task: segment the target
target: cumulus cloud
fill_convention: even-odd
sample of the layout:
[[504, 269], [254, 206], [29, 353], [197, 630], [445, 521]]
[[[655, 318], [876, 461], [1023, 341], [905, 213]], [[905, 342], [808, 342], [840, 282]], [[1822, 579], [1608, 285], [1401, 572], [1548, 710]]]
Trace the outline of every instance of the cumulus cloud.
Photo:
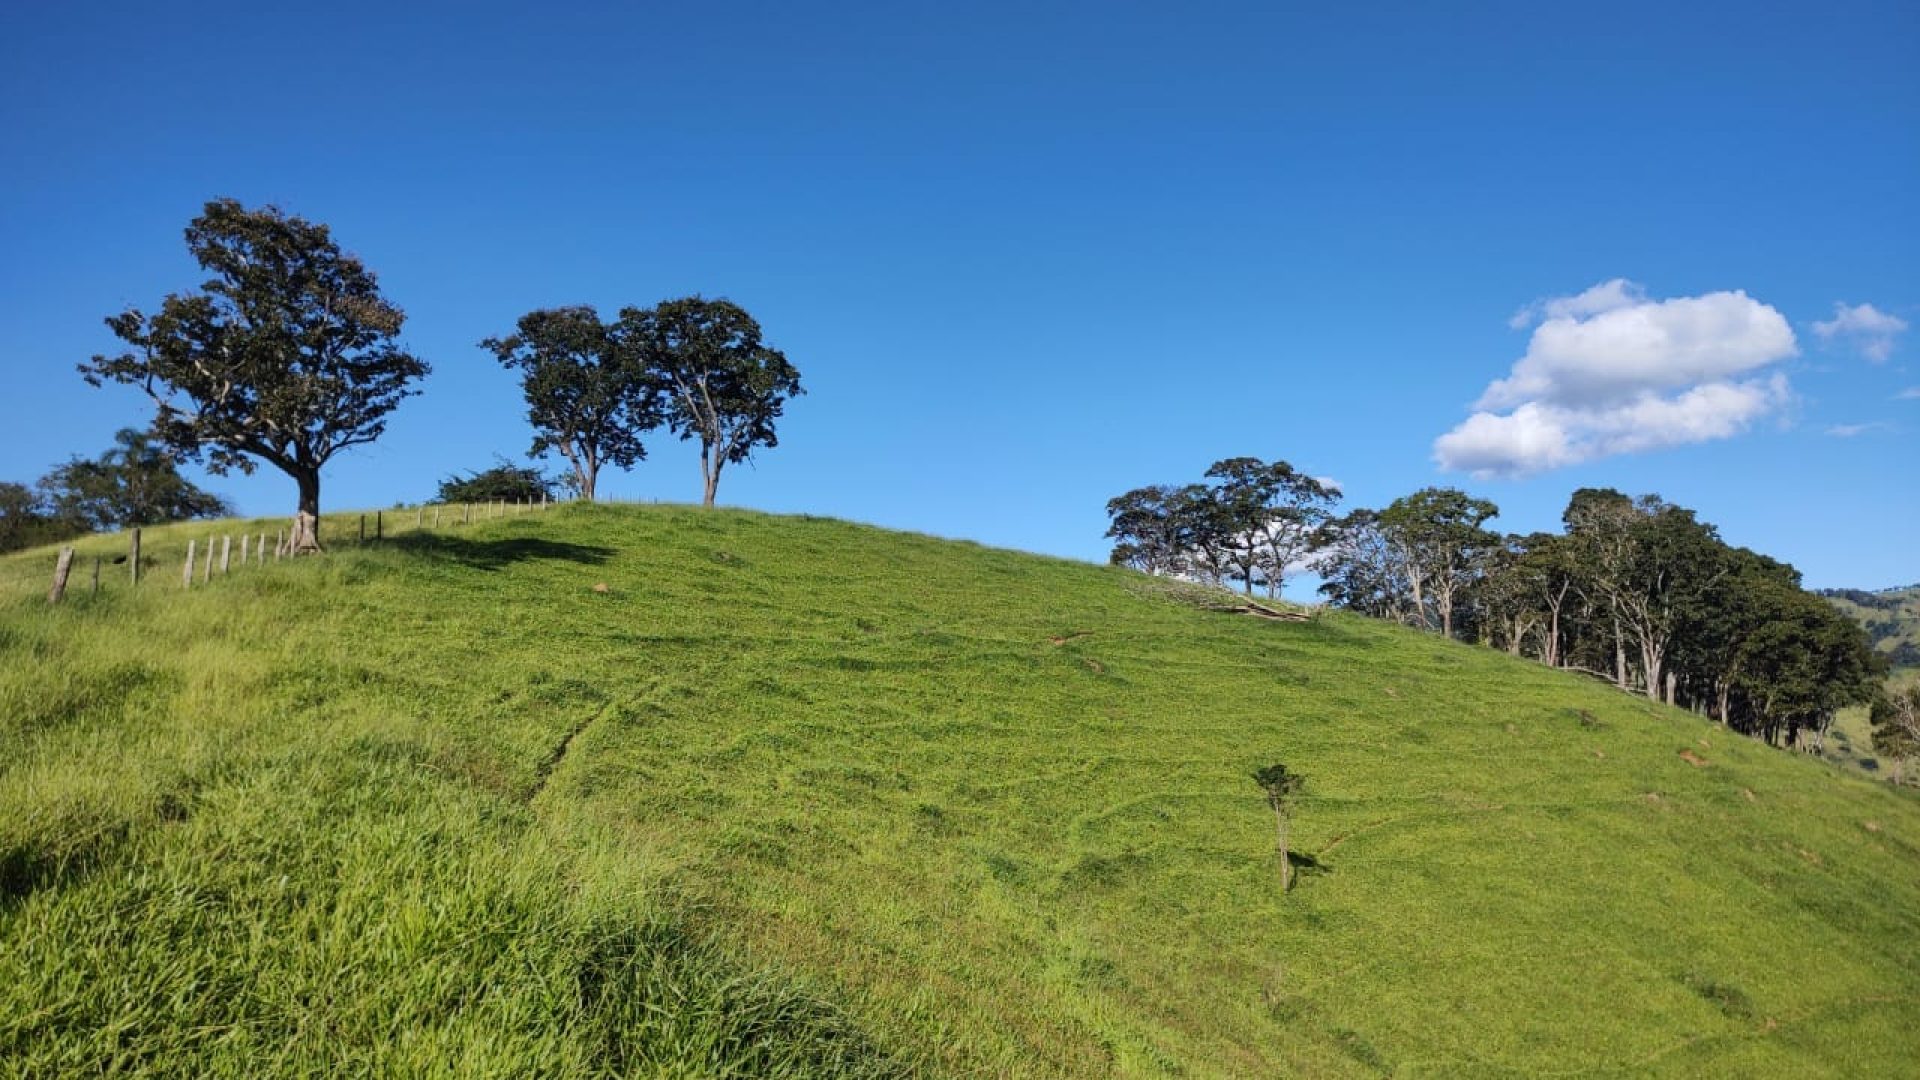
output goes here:
[[1834, 319], [1813, 322], [1813, 332], [1824, 341], [1831, 342], [1837, 339], [1851, 340], [1869, 360], [1876, 363], [1883, 362], [1891, 356], [1897, 336], [1909, 328], [1905, 320], [1878, 310], [1870, 302], [1851, 306], [1843, 302], [1836, 302]]
[[1575, 296], [1540, 299], [1522, 308], [1509, 319], [1509, 326], [1514, 329], [1522, 329], [1540, 320], [1572, 317], [1576, 318], [1588, 316], [1641, 302], [1646, 297], [1642, 287], [1624, 278], [1617, 278], [1594, 286]]
[[1435, 441], [1433, 454], [1441, 467], [1485, 477], [1522, 475], [1604, 457], [1731, 437], [1792, 399], [1785, 376], [1763, 370], [1798, 352], [1793, 332], [1779, 311], [1736, 290], [1655, 301], [1633, 282], [1615, 278], [1574, 296], [1539, 301], [1523, 311], [1522, 326], [1538, 319], [1527, 350], [1506, 378], [1494, 381], [1481, 396], [1471, 417]]

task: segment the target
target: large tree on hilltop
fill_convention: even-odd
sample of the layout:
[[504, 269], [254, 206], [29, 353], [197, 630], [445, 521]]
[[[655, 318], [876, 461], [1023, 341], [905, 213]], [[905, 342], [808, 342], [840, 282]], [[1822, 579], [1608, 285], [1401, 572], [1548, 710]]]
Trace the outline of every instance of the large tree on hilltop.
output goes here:
[[1339, 498], [1339, 490], [1295, 469], [1285, 461], [1267, 463], [1251, 456], [1218, 460], [1205, 474], [1219, 484], [1217, 494], [1236, 530], [1231, 558], [1234, 574], [1250, 595], [1256, 581], [1264, 583], [1271, 598], [1282, 593], [1285, 575], [1313, 551], [1320, 527], [1331, 519], [1331, 507]]
[[1396, 500], [1378, 515], [1379, 528], [1401, 555], [1414, 611], [1429, 628], [1435, 626], [1451, 637], [1457, 601], [1478, 575], [1480, 561], [1503, 542], [1501, 536], [1484, 528], [1484, 523], [1498, 515], [1498, 506], [1487, 500], [1470, 496], [1458, 489], [1428, 487]]
[[724, 466], [748, 460], [757, 447], [777, 447], [775, 423], [782, 415], [786, 401], [803, 393], [798, 373], [782, 352], [763, 343], [761, 326], [743, 308], [725, 299], [709, 300], [697, 296], [665, 301], [649, 309], [623, 308], [615, 333], [618, 347], [658, 383], [665, 420], [675, 435], [700, 441], [704, 505], [713, 506]]
[[1624, 689], [1629, 686], [1628, 646], [1637, 650], [1643, 692], [1651, 699], [1673, 701], [1674, 687], [1667, 677], [1667, 659], [1679, 628], [1693, 609], [1703, 608], [1718, 578], [1731, 570], [1716, 531], [1689, 511], [1650, 495], [1635, 500], [1611, 489], [1582, 489], [1574, 493], [1563, 516], [1571, 543], [1578, 549], [1585, 568], [1585, 584], [1605, 607], [1614, 637], [1615, 682]]
[[157, 405], [153, 432], [168, 448], [222, 476], [235, 467], [250, 474], [262, 460], [295, 479], [299, 498], [289, 547], [296, 553], [317, 552], [321, 470], [337, 452], [378, 439], [389, 414], [430, 367], [397, 343], [405, 314], [380, 294], [375, 275], [334, 241], [328, 228], [270, 207], [249, 210], [231, 198], [211, 201], [185, 231], [188, 250], [210, 277], [197, 293], [168, 295], [151, 316], [134, 308], [107, 319], [107, 325], [130, 349], [117, 356], [96, 356], [79, 370], [93, 386], [109, 381], [141, 387]]
[[588, 501], [595, 497], [598, 474], [605, 464], [627, 469], [646, 457], [641, 435], [659, 425], [662, 417], [658, 402], [659, 386], [646, 371], [640, 357], [615, 345], [614, 335], [591, 306], [574, 306], [534, 311], [518, 319], [516, 333], [480, 342], [506, 367], [520, 370], [529, 419], [535, 433], [530, 453], [536, 456], [552, 451], [565, 460], [573, 471], [573, 487]]

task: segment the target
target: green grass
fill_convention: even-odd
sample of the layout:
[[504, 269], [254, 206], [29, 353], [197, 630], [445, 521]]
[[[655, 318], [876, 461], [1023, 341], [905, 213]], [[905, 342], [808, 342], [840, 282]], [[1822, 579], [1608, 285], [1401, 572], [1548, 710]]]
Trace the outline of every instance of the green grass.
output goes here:
[[1877, 650], [1892, 661], [1899, 672], [1911, 677], [1920, 673], [1920, 632], [1920, 584], [1906, 587], [1867, 592], [1860, 590], [1829, 590], [1824, 593], [1828, 600], [1866, 629]]
[[[154, 531], [147, 548], [168, 571], [46, 608], [47, 551], [0, 559], [0, 1068], [25, 1076], [127, 1069], [185, 1074], [762, 1075], [1890, 1075], [1911, 1073], [1920, 998], [1920, 808], [1911, 796], [1567, 674], [1340, 613], [1292, 624], [1202, 612], [1132, 573], [815, 519], [672, 507], [574, 506], [435, 532], [397, 538], [179, 588], [184, 541], [225, 527]], [[1302, 859], [1294, 891], [1280, 893], [1269, 812], [1249, 773], [1277, 760], [1311, 777], [1292, 830]]]

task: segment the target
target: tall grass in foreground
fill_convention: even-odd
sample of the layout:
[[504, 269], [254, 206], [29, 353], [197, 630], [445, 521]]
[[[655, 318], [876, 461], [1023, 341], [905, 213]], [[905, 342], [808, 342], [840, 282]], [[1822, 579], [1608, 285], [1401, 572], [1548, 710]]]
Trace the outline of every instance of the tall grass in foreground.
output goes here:
[[[1122, 572], [817, 520], [673, 508], [579, 506], [248, 571], [193, 590], [104, 591], [49, 611], [30, 556], [0, 561], [0, 1068], [23, 1076], [119, 1070], [201, 1075], [1307, 1075], [1446, 1074], [1898, 1075], [1910, 1070], [1920, 992], [1920, 808], [1914, 799], [1565, 674], [1340, 614], [1283, 625], [1196, 611]], [[1248, 775], [1277, 760], [1314, 777], [1290, 814], [1299, 880], [1281, 893], [1270, 809]]]

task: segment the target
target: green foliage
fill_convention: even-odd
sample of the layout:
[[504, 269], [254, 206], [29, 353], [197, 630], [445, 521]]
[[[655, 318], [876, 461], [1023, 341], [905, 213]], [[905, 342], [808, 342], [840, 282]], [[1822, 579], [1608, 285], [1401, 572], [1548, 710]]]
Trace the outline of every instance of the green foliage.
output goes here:
[[1901, 760], [1920, 758], [1920, 683], [1912, 683], [1903, 687], [1886, 689], [1873, 700], [1870, 715], [1873, 746], [1879, 752]]
[[84, 533], [85, 529], [75, 521], [57, 516], [47, 505], [42, 493], [19, 483], [0, 482], [0, 553], [53, 543]]
[[782, 352], [763, 343], [761, 325], [741, 307], [725, 299], [709, 300], [696, 296], [664, 301], [650, 309], [624, 308], [614, 332], [620, 349], [648, 373], [661, 392], [660, 406], [669, 428], [683, 440], [697, 439], [701, 446], [704, 505], [713, 506], [723, 467], [747, 461], [756, 449], [778, 446], [775, 427], [789, 399], [803, 394], [798, 372]]
[[500, 501], [509, 503], [538, 502], [553, 498], [555, 484], [536, 468], [516, 466], [502, 459], [492, 468], [471, 473], [467, 477], [451, 476], [439, 485], [436, 500], [445, 503], [482, 503]]
[[[46, 550], [0, 559], [0, 1073], [229, 1075], [1070, 1076], [1670, 1075], [1693, 1076], [1901, 1075], [1920, 1019], [1920, 805], [1908, 794], [1730, 735], [1714, 723], [1541, 665], [1340, 612], [1297, 623], [1223, 616], [1165, 598], [1138, 574], [798, 516], [575, 504], [431, 534], [389, 520], [389, 542], [241, 571], [186, 592], [171, 574], [46, 606]], [[1278, 760], [1314, 779], [1291, 836], [1313, 887], [1276, 890], [1272, 812], [1247, 784], [1253, 767]], [[248, 526], [195, 522], [149, 530], [149, 556], [177, 569], [188, 539]], [[125, 550], [104, 535], [75, 541], [83, 558]]]
[[646, 457], [642, 436], [662, 422], [658, 383], [649, 375], [643, 358], [617, 346], [612, 331], [589, 305], [533, 311], [519, 318], [515, 334], [480, 342], [507, 368], [520, 370], [529, 421], [536, 433], [529, 454], [557, 453], [573, 471], [573, 486], [584, 499], [594, 499], [600, 468], [608, 465], [627, 470]]
[[1920, 669], [1920, 584], [1906, 587], [1873, 592], [1855, 589], [1824, 590], [1819, 593], [1864, 628], [1877, 652], [1886, 657], [1895, 670]]
[[1321, 592], [1341, 607], [1462, 637], [1611, 679], [1619, 689], [1710, 713], [1729, 727], [1765, 740], [1819, 751], [1840, 710], [1869, 701], [1880, 670], [1864, 635], [1824, 602], [1802, 590], [1797, 570], [1777, 561], [1727, 544], [1692, 512], [1650, 495], [1635, 499], [1608, 488], [1575, 491], [1563, 516], [1566, 534], [1500, 535], [1484, 527], [1498, 508], [1453, 489], [1428, 488], [1398, 500], [1379, 512], [1357, 509], [1319, 529]]
[[115, 446], [95, 459], [74, 458], [42, 479], [41, 486], [53, 516], [73, 523], [87, 532], [231, 515], [233, 508], [222, 498], [197, 487], [179, 474], [173, 456], [154, 443], [149, 433], [124, 428], [115, 434]]
[[1257, 770], [1252, 777], [1265, 794], [1270, 806], [1277, 812], [1286, 812], [1293, 798], [1304, 788], [1306, 778], [1295, 772], [1290, 772], [1284, 763], [1276, 763]]
[[1458, 606], [1489, 555], [1500, 547], [1502, 537], [1483, 526], [1500, 512], [1495, 504], [1456, 489], [1429, 487], [1396, 500], [1378, 514], [1378, 527], [1387, 546], [1398, 557], [1407, 588], [1408, 608], [1419, 624], [1452, 636]]
[[380, 295], [375, 275], [355, 257], [343, 253], [326, 226], [285, 214], [274, 207], [247, 210], [233, 199], [212, 200], [186, 230], [187, 249], [210, 278], [199, 293], [169, 295], [151, 317], [134, 308], [107, 320], [108, 327], [132, 349], [116, 357], [98, 356], [80, 368], [94, 386], [109, 381], [142, 387], [158, 405], [154, 432], [170, 449], [196, 459], [204, 454], [216, 474], [234, 467], [251, 473], [256, 457], [290, 472], [320, 467], [341, 449], [373, 441], [384, 431], [385, 417], [430, 369], [396, 343], [405, 314]]
[[1286, 575], [1313, 551], [1338, 491], [1280, 461], [1269, 463], [1247, 456], [1216, 461], [1205, 473], [1211, 484], [1197, 483], [1176, 487], [1157, 485], [1134, 489], [1108, 501], [1109, 538], [1116, 541], [1109, 561], [1154, 574], [1185, 576], [1216, 584], [1238, 582], [1249, 595], [1257, 585], [1265, 585], [1270, 596], [1279, 597]]
[[[152, 316], [131, 308], [105, 322], [130, 350], [116, 356], [97, 355], [79, 370], [92, 385], [114, 382], [143, 388], [156, 405], [153, 432], [166, 448], [223, 475], [235, 468], [250, 473], [263, 460], [296, 480], [302, 518], [319, 513], [320, 470], [337, 452], [378, 439], [391, 412], [430, 367], [397, 343], [405, 314], [380, 294], [375, 275], [334, 241], [327, 227], [266, 207], [249, 210], [233, 199], [212, 200], [186, 230], [187, 249], [210, 276], [197, 293], [171, 294]], [[318, 538], [301, 534], [294, 546], [308, 549]]]

